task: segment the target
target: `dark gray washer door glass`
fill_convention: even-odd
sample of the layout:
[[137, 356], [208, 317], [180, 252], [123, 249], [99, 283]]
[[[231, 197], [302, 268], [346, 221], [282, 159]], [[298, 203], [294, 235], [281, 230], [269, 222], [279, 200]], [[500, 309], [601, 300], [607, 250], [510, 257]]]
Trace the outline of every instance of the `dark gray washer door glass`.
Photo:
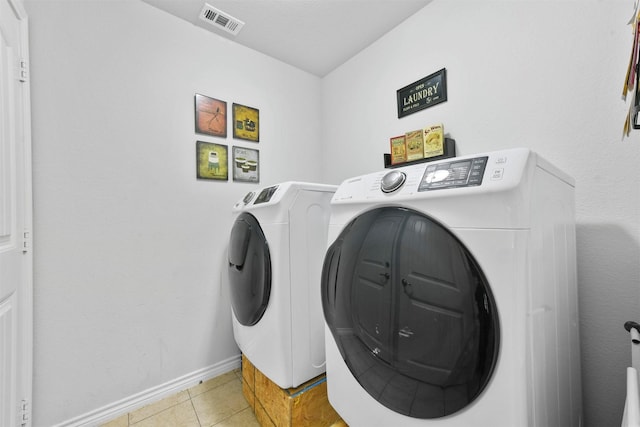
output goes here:
[[481, 394], [490, 379], [498, 357], [499, 339], [499, 322], [494, 299], [486, 279], [472, 255], [452, 233], [436, 221], [417, 211], [396, 207], [386, 207], [370, 211], [358, 217], [347, 226], [328, 250], [325, 260], [322, 279], [322, 299], [325, 318], [342, 356], [353, 375], [367, 392], [383, 405], [399, 413], [416, 418], [437, 418], [453, 414], [468, 405]]
[[268, 305], [271, 287], [271, 264], [269, 247], [264, 234], [257, 219], [247, 212], [242, 212], [234, 223], [230, 236], [228, 256], [228, 267], [232, 306], [234, 314], [239, 323], [246, 326], [255, 325], [262, 317]]

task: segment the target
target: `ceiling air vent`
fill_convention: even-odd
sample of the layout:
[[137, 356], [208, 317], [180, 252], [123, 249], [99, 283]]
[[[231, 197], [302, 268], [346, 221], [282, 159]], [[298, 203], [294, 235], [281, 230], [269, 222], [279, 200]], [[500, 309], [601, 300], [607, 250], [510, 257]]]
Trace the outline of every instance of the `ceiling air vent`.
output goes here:
[[216, 8], [206, 3], [205, 4], [200, 14], [200, 19], [209, 23], [217, 28], [225, 31], [234, 35], [237, 35], [245, 23]]

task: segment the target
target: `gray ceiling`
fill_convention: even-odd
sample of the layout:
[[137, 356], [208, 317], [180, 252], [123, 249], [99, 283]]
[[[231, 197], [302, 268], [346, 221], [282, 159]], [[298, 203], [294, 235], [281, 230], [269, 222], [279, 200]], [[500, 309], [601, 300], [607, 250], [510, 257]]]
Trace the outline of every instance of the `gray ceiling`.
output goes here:
[[[142, 0], [147, 3], [202, 28], [318, 76], [323, 77], [432, 1], [428, 0], [207, 0]], [[244, 26], [236, 36], [227, 33], [200, 19], [199, 14], [206, 3], [244, 22]]]

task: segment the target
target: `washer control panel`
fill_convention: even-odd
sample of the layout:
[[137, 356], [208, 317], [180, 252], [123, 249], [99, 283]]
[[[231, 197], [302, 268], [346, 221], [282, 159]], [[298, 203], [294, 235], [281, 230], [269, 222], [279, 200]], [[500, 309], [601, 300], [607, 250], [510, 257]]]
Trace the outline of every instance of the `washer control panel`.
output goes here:
[[254, 205], [269, 202], [278, 188], [277, 184], [276, 186], [269, 187], [265, 188], [260, 192], [258, 196], [254, 202]]
[[469, 159], [438, 163], [427, 166], [421, 180], [418, 189], [419, 192], [446, 188], [459, 187], [478, 186], [482, 184], [483, 177], [486, 165], [488, 160], [488, 156]]

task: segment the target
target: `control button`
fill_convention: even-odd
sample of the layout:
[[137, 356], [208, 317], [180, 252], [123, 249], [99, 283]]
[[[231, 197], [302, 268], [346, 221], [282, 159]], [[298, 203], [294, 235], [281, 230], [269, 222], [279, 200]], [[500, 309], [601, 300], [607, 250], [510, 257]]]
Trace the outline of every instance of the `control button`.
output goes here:
[[404, 183], [406, 179], [406, 175], [404, 172], [396, 171], [391, 171], [383, 177], [380, 185], [380, 189], [385, 193], [390, 193], [395, 191], [399, 189]]
[[491, 180], [500, 180], [503, 178], [504, 170], [503, 168], [498, 168], [500, 169], [494, 169], [491, 176]]
[[496, 158], [495, 163], [498, 164], [505, 164], [507, 162], [507, 158], [506, 156], [503, 156]]
[[255, 194], [254, 192], [250, 192], [246, 194], [246, 195], [242, 200], [245, 205], [250, 202], [253, 197]]

